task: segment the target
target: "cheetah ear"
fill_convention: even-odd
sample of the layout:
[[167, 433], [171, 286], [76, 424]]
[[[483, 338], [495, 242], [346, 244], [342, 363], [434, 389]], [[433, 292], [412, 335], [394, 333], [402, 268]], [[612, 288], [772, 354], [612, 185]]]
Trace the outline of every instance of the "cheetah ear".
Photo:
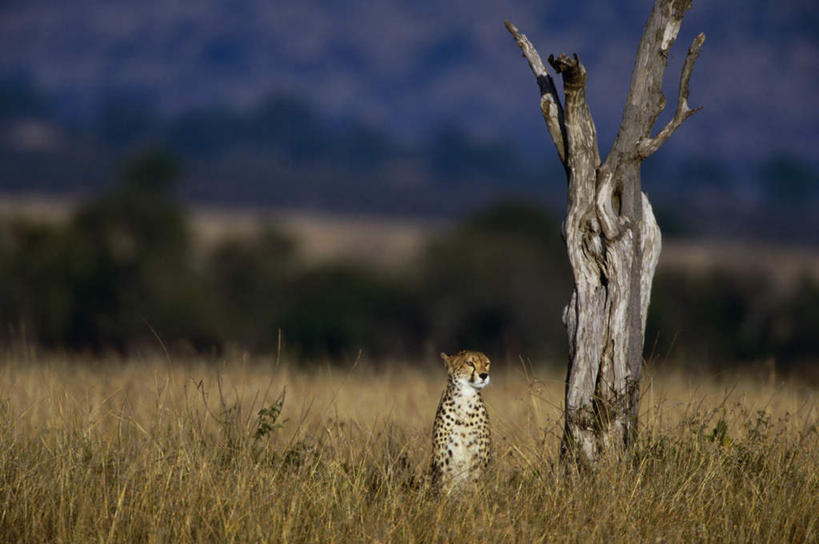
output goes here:
[[440, 356], [444, 362], [447, 369], [451, 368], [450, 367], [451, 360], [449, 356], [443, 352], [442, 353], [441, 351]]

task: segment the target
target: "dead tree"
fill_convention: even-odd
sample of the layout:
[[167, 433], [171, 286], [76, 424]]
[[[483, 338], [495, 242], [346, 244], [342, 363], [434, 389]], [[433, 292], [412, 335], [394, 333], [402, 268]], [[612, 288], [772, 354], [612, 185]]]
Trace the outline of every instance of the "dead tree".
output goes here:
[[652, 128], [666, 104], [661, 85], [669, 54], [691, 0], [656, 0], [640, 41], [622, 120], [615, 142], [604, 161], [599, 156], [595, 125], [585, 98], [587, 73], [577, 54], [548, 57], [549, 65], [563, 78], [564, 102], [559, 98], [554, 82], [533, 45], [511, 22], [505, 22], [531, 68], [539, 86], [541, 111], [568, 179], [568, 208], [563, 231], [575, 287], [562, 316], [569, 337], [569, 365], [565, 395], [565, 424], [560, 456], [591, 463], [602, 454], [624, 452], [636, 439], [646, 317], [654, 274], [661, 248], [661, 235], [647, 196], [641, 190], [640, 168], [642, 161], [656, 151], [686, 119], [698, 110], [688, 106], [690, 76], [705, 38], [701, 33], [692, 42], [681, 72], [676, 110], [672, 120], [652, 137]]

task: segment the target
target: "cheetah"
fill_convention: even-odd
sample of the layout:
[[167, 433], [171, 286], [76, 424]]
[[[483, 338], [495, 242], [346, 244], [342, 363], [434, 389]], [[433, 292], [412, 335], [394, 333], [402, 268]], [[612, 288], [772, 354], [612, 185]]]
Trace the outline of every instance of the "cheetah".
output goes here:
[[481, 396], [481, 389], [489, 383], [490, 360], [483, 353], [464, 350], [453, 356], [440, 353], [448, 372], [448, 382], [439, 404], [433, 426], [433, 450], [431, 468], [432, 483], [438, 488], [447, 492], [478, 482], [489, 464], [491, 443], [488, 412]]

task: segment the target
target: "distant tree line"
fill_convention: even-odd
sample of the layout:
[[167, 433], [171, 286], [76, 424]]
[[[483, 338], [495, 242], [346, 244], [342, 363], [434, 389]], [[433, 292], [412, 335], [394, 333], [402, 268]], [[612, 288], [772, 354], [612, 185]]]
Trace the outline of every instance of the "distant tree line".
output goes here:
[[[570, 289], [569, 273], [558, 225], [540, 206], [522, 203], [499, 204], [473, 215], [431, 241], [415, 262], [400, 271], [385, 271], [362, 264], [342, 263], [304, 264], [294, 241], [272, 226], [202, 251], [195, 243], [183, 206], [172, 196], [180, 165], [174, 156], [160, 151], [145, 153], [124, 166], [119, 186], [79, 207], [66, 226], [7, 221], [0, 228], [0, 339], [8, 348], [23, 341], [47, 349], [105, 354], [164, 349], [178, 353], [217, 354], [232, 346], [266, 354], [284, 346], [292, 356], [304, 361], [337, 360], [356, 356], [359, 350], [373, 360], [428, 357], [439, 351], [473, 347], [502, 358], [545, 357], [562, 364], [567, 344], [560, 316]], [[772, 356], [782, 368], [819, 361], [819, 283], [807, 278], [784, 294], [768, 278], [712, 272], [695, 275], [661, 271], [657, 274], [649, 319], [646, 353], [661, 361], [677, 358], [705, 369], [737, 362], [760, 361]]]

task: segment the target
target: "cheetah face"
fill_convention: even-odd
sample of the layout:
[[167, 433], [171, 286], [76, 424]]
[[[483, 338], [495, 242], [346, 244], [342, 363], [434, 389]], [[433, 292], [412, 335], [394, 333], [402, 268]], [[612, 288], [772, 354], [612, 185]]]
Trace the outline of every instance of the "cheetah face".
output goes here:
[[489, 384], [490, 379], [489, 374], [491, 364], [489, 358], [481, 352], [464, 350], [455, 355], [451, 356], [442, 353], [441, 356], [444, 361], [450, 376], [459, 382], [463, 385], [468, 385], [477, 390], [482, 388]]

